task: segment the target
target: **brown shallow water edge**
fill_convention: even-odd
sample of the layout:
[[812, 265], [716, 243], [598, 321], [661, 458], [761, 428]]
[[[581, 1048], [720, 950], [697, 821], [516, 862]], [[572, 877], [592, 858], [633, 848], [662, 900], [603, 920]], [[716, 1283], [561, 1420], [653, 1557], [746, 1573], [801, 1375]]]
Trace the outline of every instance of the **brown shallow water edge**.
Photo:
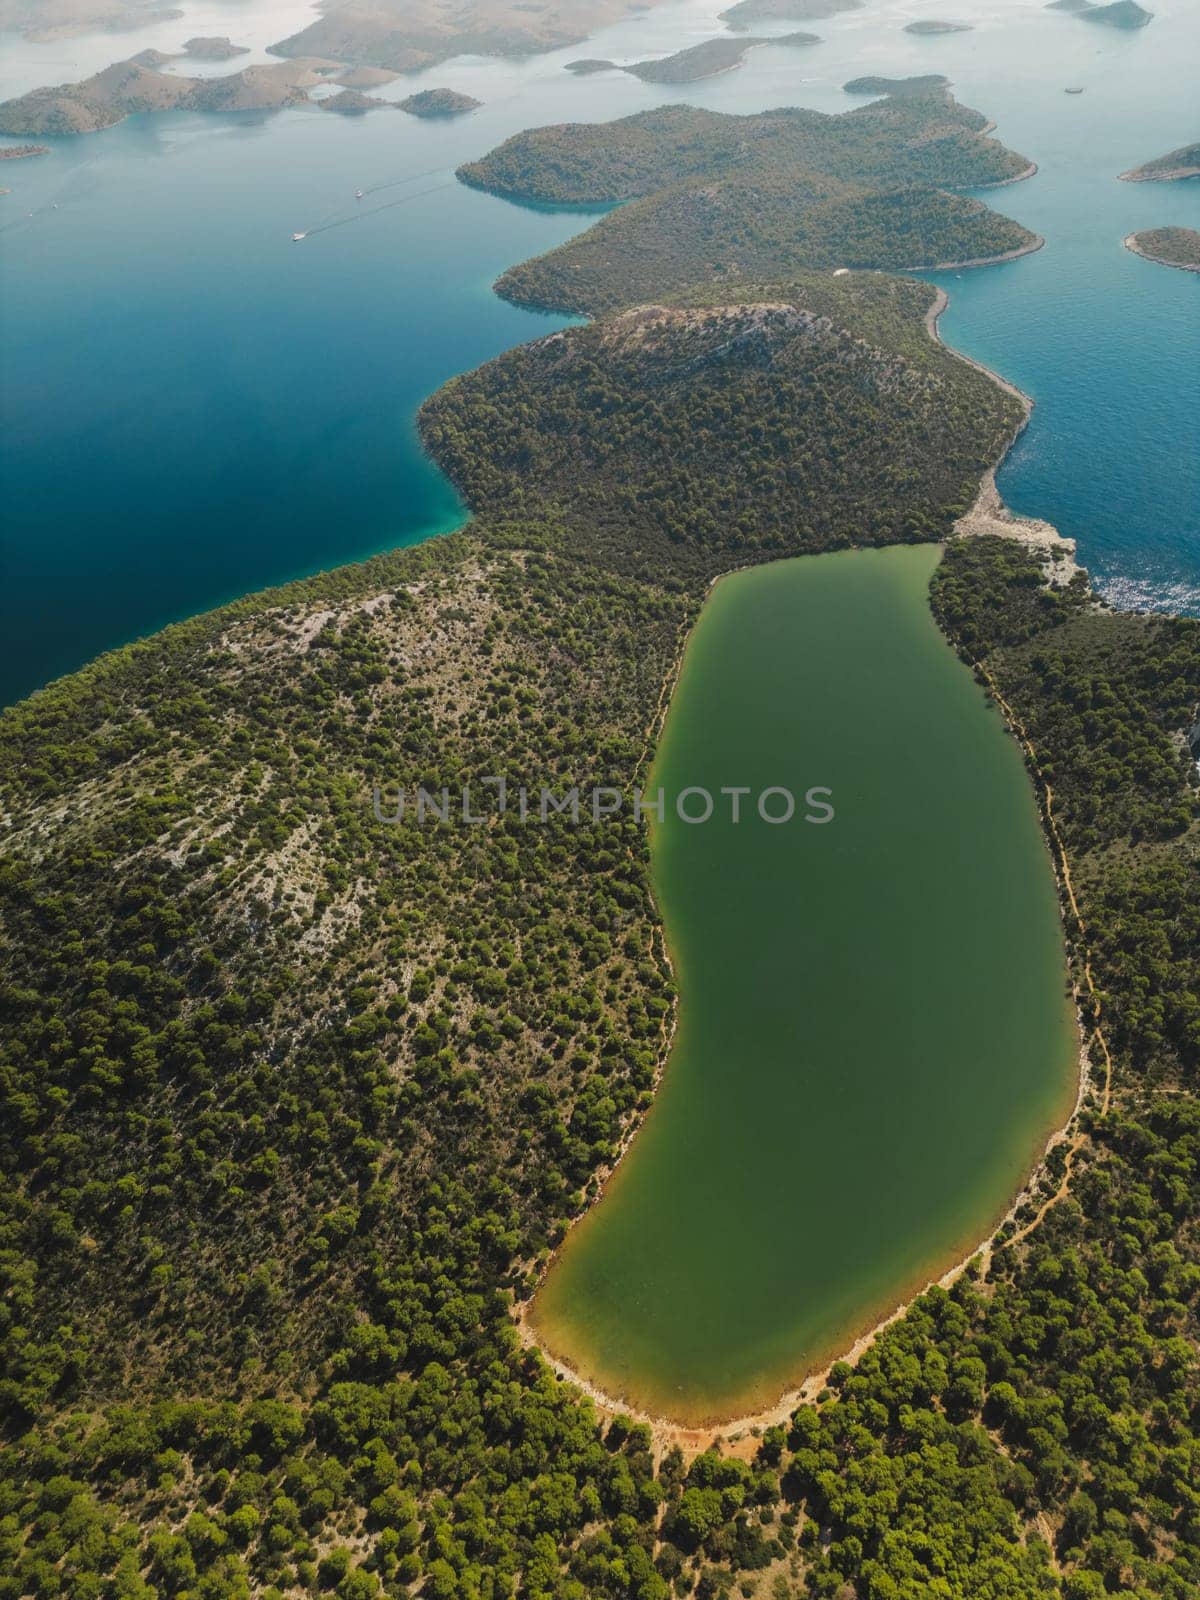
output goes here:
[[[673, 1417], [639, 1406], [635, 1400], [610, 1393], [581, 1375], [536, 1326], [532, 1311], [536, 1296], [514, 1308], [514, 1323], [521, 1345], [536, 1349], [559, 1378], [583, 1393], [603, 1416], [622, 1416], [648, 1425], [660, 1449], [677, 1444], [690, 1456], [717, 1440], [736, 1453], [752, 1454], [755, 1436], [762, 1428], [786, 1422], [797, 1406], [815, 1398], [825, 1386], [832, 1366], [841, 1360], [853, 1365], [886, 1329], [904, 1316], [917, 1298], [934, 1287], [947, 1288], [971, 1268], [986, 1275], [998, 1231], [1010, 1230], [1009, 1244], [1025, 1238], [1067, 1190], [1075, 1154], [1083, 1141], [1078, 1120], [1084, 1105], [1096, 1098], [1104, 1115], [1108, 1108], [1112, 1062], [1099, 1024], [1088, 1037], [1080, 1003], [1086, 994], [1094, 1015], [1098, 1014], [1086, 947], [1086, 933], [1076, 907], [1068, 861], [1054, 822], [1052, 791], [1038, 771], [1023, 729], [986, 673], [980, 673], [1025, 756], [1058, 889], [1060, 913], [1075, 954], [1071, 972], [1079, 1046], [1078, 1071], [1067, 1098], [1043, 1132], [1044, 1141], [1023, 1184], [982, 1238], [966, 1239], [927, 1265], [896, 1302], [866, 1309], [831, 1340], [827, 1351], [778, 1392], [766, 1403], [761, 1395], [747, 1395], [735, 1414]], [[1040, 546], [1059, 537], [1048, 525], [1012, 515], [998, 502], [992, 468], [982, 479], [979, 501], [999, 510], [999, 524], [990, 518], [986, 528], [971, 525], [974, 511], [961, 520], [960, 536], [986, 531]], [[681, 632], [679, 650], [646, 738], [651, 753], [664, 725], [695, 621], [692, 617]], [[1022, 403], [1023, 415], [1004, 453], [1027, 424], [1034, 402], [997, 373], [947, 346], [950, 354], [981, 371]], [[598, 1203], [645, 1120], [644, 1116], [629, 1130], [611, 1167], [602, 1174], [588, 1212]], [[939, 288], [924, 319], [930, 336], [941, 343], [937, 322], [949, 299]], [[678, 1021], [677, 1005], [665, 1040], [655, 1090], [669, 1061]], [[1051, 1183], [1050, 1158], [1067, 1146], [1059, 1182]], [[671, 970], [677, 971], [665, 933], [660, 933]], [[1017, 1230], [1018, 1215], [1037, 1205], [1032, 1217]], [[543, 1278], [570, 1237], [570, 1232], [546, 1265]]]

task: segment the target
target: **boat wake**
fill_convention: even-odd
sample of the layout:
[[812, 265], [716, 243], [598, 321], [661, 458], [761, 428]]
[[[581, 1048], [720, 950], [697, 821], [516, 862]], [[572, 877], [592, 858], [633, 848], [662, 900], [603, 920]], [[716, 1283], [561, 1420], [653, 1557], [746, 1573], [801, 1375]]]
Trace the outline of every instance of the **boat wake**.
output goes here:
[[452, 170], [442, 167], [364, 187], [355, 191], [354, 202], [352, 206], [340, 206], [305, 229], [293, 233], [292, 240], [298, 242], [431, 195], [457, 186], [457, 180], [450, 176], [448, 181], [399, 196], [377, 205], [364, 207], [361, 202], [375, 195], [429, 178], [448, 175]]

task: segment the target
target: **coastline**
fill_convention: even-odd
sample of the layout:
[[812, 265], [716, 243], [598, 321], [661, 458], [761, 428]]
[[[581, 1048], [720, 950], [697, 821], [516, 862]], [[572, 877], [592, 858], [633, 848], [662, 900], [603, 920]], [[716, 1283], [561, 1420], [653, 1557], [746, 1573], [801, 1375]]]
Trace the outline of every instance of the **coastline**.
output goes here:
[[1118, 175], [1118, 180], [1131, 183], [1152, 182], [1172, 182], [1200, 178], [1200, 166], [1183, 166], [1155, 171], [1147, 171], [1142, 168], [1135, 168]]
[[1172, 261], [1142, 248], [1139, 243], [1139, 234], [1135, 232], [1128, 235], [1122, 241], [1125, 249], [1145, 260], [1173, 269], [1187, 272], [1200, 273], [1200, 263]]
[[958, 261], [942, 262], [903, 269], [911, 272], [957, 270], [964, 270], [1001, 264], [1037, 252], [1045, 246], [1044, 236], [1034, 234], [1029, 242], [1006, 252], [992, 256]]
[[[974, 664], [1025, 758], [1056, 883], [1064, 937], [1068, 934], [1068, 913], [1080, 935], [1082, 965], [1077, 973], [1067, 951], [1078, 1045], [1074, 1092], [1065, 1118], [1052, 1127], [1033, 1165], [1007, 1207], [973, 1249], [954, 1252], [955, 1260], [873, 1320], [830, 1360], [791, 1384], [771, 1405], [728, 1418], [685, 1422], [630, 1404], [584, 1376], [546, 1345], [529, 1316], [538, 1290], [512, 1309], [514, 1330], [522, 1348], [535, 1348], [560, 1381], [570, 1383], [605, 1416], [623, 1416], [649, 1427], [657, 1450], [678, 1446], [688, 1459], [715, 1442], [754, 1454], [757, 1431], [786, 1422], [798, 1407], [819, 1395], [838, 1362], [856, 1363], [888, 1328], [901, 1319], [921, 1296], [935, 1288], [948, 1288], [975, 1265], [985, 1275], [1003, 1230], [1014, 1229], [999, 1246], [1024, 1240], [1067, 1192], [1075, 1156], [1085, 1141], [1079, 1118], [1094, 1091], [1099, 1094], [1101, 1116], [1109, 1112], [1112, 1060], [1098, 1020], [1089, 1034], [1081, 1003], [1085, 989], [1099, 1017], [1083, 923], [1075, 898], [1068, 859], [1054, 820], [1052, 789], [1037, 768], [1033, 749], [1025, 731], [985, 669]], [[955, 357], [978, 370], [1020, 402], [1024, 414], [997, 463], [983, 474], [975, 504], [955, 525], [953, 537], [994, 533], [1042, 550], [1060, 549], [1069, 556], [1065, 581], [1077, 571], [1074, 541], [1065, 539], [1048, 523], [1017, 516], [1004, 506], [995, 485], [995, 470], [1028, 423], [1034, 404], [1031, 397], [990, 368], [944, 343], [938, 325], [950, 297], [937, 287], [923, 321], [929, 336]], [[541, 1273], [538, 1287], [579, 1221], [593, 1210], [646, 1117], [628, 1131], [591, 1204], [575, 1218]], [[662, 728], [686, 653], [687, 639], [665, 684], [649, 738]], [[666, 1053], [654, 1080], [656, 1097], [676, 1033], [679, 1009], [677, 997]], [[1046, 1191], [1052, 1155], [1067, 1146], [1061, 1177]], [[1106, 1063], [1102, 1080], [1094, 1072], [1091, 1051], [1098, 1044]], [[1039, 1200], [1035, 1215], [1016, 1229], [1020, 1212]], [[668, 963], [674, 973], [664, 931], [660, 930]], [[705, 594], [705, 602], [717, 583], [731, 572], [714, 579]]]
[[744, 65], [746, 56], [760, 44], [768, 41], [759, 41], [754, 44], [747, 44], [741, 56], [733, 62], [696, 75], [678, 79], [661, 79], [644, 76], [633, 68], [639, 65], [655, 65], [654, 61], [626, 66], [614, 63], [619, 71], [636, 78], [656, 89], [669, 90], [677, 88], [685, 88], [697, 83], [705, 82], [738, 70]]
[[[934, 298], [923, 319], [925, 327], [931, 338], [954, 357], [979, 371], [1020, 402], [1025, 414], [1017, 434], [1027, 425], [1034, 407], [1034, 400], [1018, 387], [991, 368], [947, 344], [942, 338], [940, 332], [940, 319], [949, 304], [949, 294], [938, 286], [932, 286], [934, 290]], [[990, 471], [994, 473], [1015, 441], [1015, 434], [1000, 459]]]
[[[982, 189], [994, 189], [1004, 187], [1024, 181], [1035, 176], [1039, 170], [1037, 162], [1031, 160], [1026, 168], [1013, 176], [973, 186]], [[996, 127], [996, 123], [991, 123], [982, 132], [986, 135]]]

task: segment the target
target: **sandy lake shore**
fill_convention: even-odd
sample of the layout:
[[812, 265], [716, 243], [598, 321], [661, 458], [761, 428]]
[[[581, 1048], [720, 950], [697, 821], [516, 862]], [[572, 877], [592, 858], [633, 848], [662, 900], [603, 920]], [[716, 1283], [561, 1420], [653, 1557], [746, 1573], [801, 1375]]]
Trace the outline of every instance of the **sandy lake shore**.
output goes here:
[[[999, 1231], [1008, 1230], [1013, 1240], [1023, 1239], [1066, 1192], [1074, 1156], [1084, 1140], [1079, 1125], [1080, 1112], [1093, 1095], [1108, 1109], [1110, 1058], [1099, 1026], [1088, 1036], [1078, 1004], [1085, 990], [1093, 1000], [1089, 962], [1085, 958], [1076, 994], [1079, 1035], [1079, 1065], [1072, 1106], [1063, 1124], [1050, 1133], [1039, 1159], [1005, 1211], [970, 1250], [960, 1252], [946, 1269], [933, 1275], [859, 1333], [833, 1358], [792, 1385], [767, 1407], [731, 1417], [687, 1423], [642, 1408], [588, 1380], [567, 1361], [547, 1347], [531, 1323], [532, 1299], [514, 1307], [514, 1326], [522, 1347], [536, 1348], [556, 1375], [588, 1397], [603, 1416], [621, 1415], [648, 1426], [658, 1452], [677, 1446], [690, 1458], [718, 1440], [729, 1453], [752, 1457], [762, 1428], [785, 1424], [799, 1405], [812, 1401], [827, 1385], [831, 1370], [839, 1362], [855, 1364], [885, 1330], [902, 1318], [921, 1295], [936, 1287], [948, 1288], [969, 1269], [987, 1270]], [[1048, 554], [1051, 582], [1066, 582], [1076, 571], [1074, 541], [1064, 539], [1049, 523], [1016, 516], [1002, 503], [991, 468], [983, 477], [975, 504], [955, 526], [955, 536], [1000, 535]], [[1038, 777], [1035, 785], [1064, 913], [1081, 926], [1067, 860], [1054, 820], [1052, 790]], [[1012, 439], [1021, 433], [1034, 407], [1030, 397], [989, 368], [956, 350], [949, 353], [979, 370], [1022, 403], [1023, 417]], [[683, 640], [675, 669], [667, 680], [649, 739], [661, 730], [686, 646]], [[1033, 759], [1029, 740], [993, 684], [992, 693], [1029, 762]], [[937, 323], [949, 300], [939, 288], [924, 320], [930, 337], [942, 343]], [[599, 1196], [636, 1137], [640, 1122], [628, 1134], [600, 1186]], [[676, 1026], [673, 1016], [655, 1087], [666, 1067]], [[1057, 1181], [1052, 1181], [1050, 1160], [1066, 1146], [1066, 1157]], [[1104, 1072], [1098, 1080], [1092, 1058], [1094, 1048], [1104, 1059]]]

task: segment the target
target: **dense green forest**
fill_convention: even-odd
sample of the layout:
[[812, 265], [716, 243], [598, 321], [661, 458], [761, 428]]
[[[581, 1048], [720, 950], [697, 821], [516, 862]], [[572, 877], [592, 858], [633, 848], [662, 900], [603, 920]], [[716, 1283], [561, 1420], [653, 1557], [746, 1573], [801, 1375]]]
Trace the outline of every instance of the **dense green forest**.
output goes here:
[[627, 1419], [602, 1417], [519, 1345], [509, 1315], [651, 1099], [674, 1007], [640, 830], [626, 814], [597, 827], [387, 821], [398, 785], [626, 783], [645, 771], [667, 683], [711, 577], [745, 561], [845, 544], [945, 538], [1020, 420], [1017, 402], [927, 337], [931, 288], [904, 279], [821, 275], [685, 293], [543, 339], [451, 384], [425, 408], [422, 432], [477, 514], [463, 532], [241, 602], [105, 657], [0, 716], [2, 1068], [0, 1600], [215, 1600], [245, 1596], [486, 1600], [818, 1595], [855, 1600], [1195, 1595], [1200, 1584], [1200, 1178], [1197, 788], [1182, 736], [1200, 703], [1200, 626], [1103, 612], [1081, 584], [1047, 590], [1037, 561], [1008, 540], [952, 543], [934, 589], [938, 619], [1020, 718], [1070, 860], [1083, 923], [1067, 926], [1077, 972], [1089, 965], [1115, 1067], [1112, 1111], [1091, 1094], [1068, 1193], [1028, 1237], [1008, 1239], [949, 1292], [930, 1293], [820, 1396], [738, 1452], [683, 1453]]
[[701, 282], [766, 281], [802, 266], [816, 268], [910, 268], [976, 261], [1036, 247], [1040, 240], [1027, 229], [973, 199], [936, 190], [902, 190], [863, 195], [821, 179], [795, 176], [689, 182], [618, 208], [581, 235], [546, 254], [507, 270], [496, 283], [497, 293], [518, 304], [561, 307], [586, 315], [635, 301], [652, 300]]
[[872, 75], [862, 76], [846, 82], [843, 87], [847, 93], [871, 95], [923, 95], [949, 86], [949, 79], [940, 74], [927, 74], [900, 78]]
[[799, 110], [733, 118], [684, 107], [666, 108], [597, 127], [570, 125], [522, 134], [461, 172], [468, 181], [507, 194], [590, 203], [626, 201], [586, 232], [547, 254], [508, 269], [496, 284], [498, 292], [517, 303], [559, 307], [586, 314], [656, 299], [699, 284], [739, 278], [758, 283], [805, 268], [909, 268], [971, 262], [1035, 248], [1041, 241], [1017, 222], [943, 187], [992, 182], [1024, 171], [1028, 163], [981, 134], [982, 119], [959, 105], [933, 81], [837, 117]]
[[636, 63], [622, 69], [647, 82], [671, 85], [698, 81], [739, 66], [748, 50], [767, 42], [797, 44], [818, 42], [816, 35], [795, 34], [776, 40], [763, 40], [744, 34], [732, 36], [718, 36], [665, 57]]
[[1121, 175], [1127, 181], [1175, 181], [1200, 175], [1200, 142], [1180, 147], [1160, 157], [1155, 158]]
[[646, 576], [678, 573], [706, 582], [719, 572], [750, 560], [865, 543], [911, 542], [943, 536], [974, 499], [982, 464], [995, 456], [1021, 420], [1019, 402], [928, 338], [921, 322], [931, 291], [923, 284], [873, 276], [806, 278], [780, 288], [738, 289], [751, 303], [723, 306], [716, 291], [616, 314], [599, 323], [539, 340], [448, 384], [422, 411], [425, 442], [471, 504], [516, 516], [532, 505], [549, 505], [577, 535], [582, 554]]
[[481, 160], [463, 165], [459, 174], [466, 182], [512, 198], [562, 204], [612, 204], [654, 193], [686, 179], [740, 175], [756, 180], [768, 174], [802, 172], [875, 187], [929, 186], [976, 187], [1021, 176], [1030, 162], [986, 135], [987, 119], [942, 92], [891, 96], [834, 116], [806, 109], [784, 109], [742, 116], [719, 113], [685, 105], [658, 108], [605, 124], [566, 124], [530, 130], [514, 136]]
[[1168, 226], [1155, 229], [1143, 230], [1131, 235], [1126, 242], [1133, 251], [1159, 263], [1185, 270], [1200, 270], [1200, 231], [1183, 227]]

